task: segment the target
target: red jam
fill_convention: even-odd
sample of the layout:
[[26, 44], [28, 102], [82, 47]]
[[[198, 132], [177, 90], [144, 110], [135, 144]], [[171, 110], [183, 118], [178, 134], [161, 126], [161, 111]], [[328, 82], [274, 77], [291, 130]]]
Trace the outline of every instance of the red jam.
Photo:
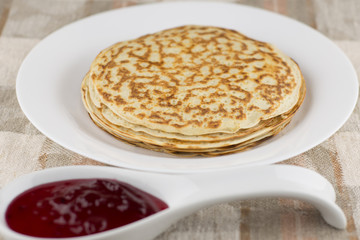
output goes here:
[[30, 189], [21, 194], [14, 199], [9, 206], [6, 212], [6, 220], [9, 227], [15, 231], [24, 234], [36, 237], [43, 237], [56, 238], [81, 236], [100, 232], [122, 226], [146, 217], [162, 210], [168, 208], [167, 204], [155, 197], [128, 184], [110, 179], [79, 179], [54, 182], [41, 185]]

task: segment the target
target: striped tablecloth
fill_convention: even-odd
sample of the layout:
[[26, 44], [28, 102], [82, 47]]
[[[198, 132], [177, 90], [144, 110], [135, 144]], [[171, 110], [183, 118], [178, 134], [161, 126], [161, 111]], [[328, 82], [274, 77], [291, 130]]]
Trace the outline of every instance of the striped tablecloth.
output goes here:
[[[325, 223], [315, 208], [301, 201], [275, 198], [229, 202], [213, 206], [197, 212], [175, 224], [156, 239], [159, 240], [192, 239], [197, 240], [268, 239], [358, 239], [360, 235], [360, 111], [359, 103], [350, 118], [342, 128], [330, 138], [318, 146], [298, 156], [282, 162], [286, 164], [296, 165], [314, 170], [324, 176], [334, 185], [337, 195], [337, 202], [345, 212], [348, 222], [346, 230], [336, 230]], [[106, 10], [153, 2], [149, 0], [130, 0], [126, 1], [106, 0], [0, 0], [0, 188], [21, 174], [52, 167], [70, 165], [102, 165], [102, 164], [69, 151], [50, 140], [33, 127], [21, 111], [16, 98], [15, 89], [16, 74], [24, 57], [42, 38], [62, 26], [81, 18]], [[360, 70], [360, 11], [360, 0], [240, 0], [231, 2], [259, 7], [285, 15], [298, 20], [318, 30], [333, 40], [348, 56], [359, 74]]]

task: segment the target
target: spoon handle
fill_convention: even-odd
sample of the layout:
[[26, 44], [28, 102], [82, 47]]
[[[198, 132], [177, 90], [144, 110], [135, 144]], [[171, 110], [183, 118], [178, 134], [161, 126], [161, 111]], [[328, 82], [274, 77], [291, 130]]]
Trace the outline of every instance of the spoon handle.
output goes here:
[[264, 197], [282, 197], [302, 200], [308, 202], [318, 209], [326, 222], [335, 228], [344, 229], [347, 223], [346, 218], [342, 210], [335, 202], [335, 192], [333, 187], [326, 179], [316, 172], [300, 167], [285, 165], [269, 165], [265, 166], [237, 169], [221, 172], [217, 176], [207, 177], [203, 175], [195, 175], [191, 176], [192, 180], [198, 184], [204, 190], [197, 196], [199, 201], [206, 199], [212, 199], [207, 202], [211, 204], [234, 200]]

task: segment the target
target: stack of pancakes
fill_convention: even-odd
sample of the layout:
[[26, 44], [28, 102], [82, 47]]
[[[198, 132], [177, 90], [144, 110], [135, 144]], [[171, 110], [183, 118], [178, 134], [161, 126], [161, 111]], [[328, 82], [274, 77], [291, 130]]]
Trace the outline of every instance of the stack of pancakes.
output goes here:
[[173, 154], [213, 156], [245, 150], [278, 133], [288, 124], [302, 103], [305, 96], [305, 83], [299, 68], [295, 62], [272, 45], [251, 39], [235, 31], [216, 27], [191, 25], [174, 28], [151, 34], [132, 40], [117, 43], [101, 52], [92, 63], [90, 70], [82, 81], [82, 95], [84, 104], [91, 118], [96, 125], [121, 140], [144, 148]]

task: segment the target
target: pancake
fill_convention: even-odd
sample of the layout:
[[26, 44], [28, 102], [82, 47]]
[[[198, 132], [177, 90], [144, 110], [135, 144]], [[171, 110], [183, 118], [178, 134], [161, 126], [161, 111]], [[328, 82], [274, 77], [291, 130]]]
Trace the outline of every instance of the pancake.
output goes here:
[[287, 125], [303, 101], [306, 89], [304, 80], [297, 64], [289, 57], [270, 44], [251, 39], [233, 30], [206, 26], [194, 26], [190, 25], [166, 30], [131, 40], [117, 43], [104, 50], [96, 57], [82, 83], [82, 94], [84, 105], [95, 124], [117, 138], [129, 143], [153, 150], [182, 155], [198, 155], [213, 156], [245, 150], [276, 134]]
[[301, 81], [301, 73], [297, 65], [288, 57], [271, 45], [250, 39], [241, 34], [230, 30], [212, 27], [190, 26], [184, 26], [141, 37], [137, 39], [118, 43], [100, 53], [92, 64], [90, 74], [92, 97], [95, 103], [103, 103], [115, 113], [129, 122], [149, 128], [169, 132], [174, 132], [189, 135], [196, 135], [220, 132], [233, 133], [242, 128], [249, 128], [254, 126], [261, 120], [272, 118], [291, 109], [297, 103]]

